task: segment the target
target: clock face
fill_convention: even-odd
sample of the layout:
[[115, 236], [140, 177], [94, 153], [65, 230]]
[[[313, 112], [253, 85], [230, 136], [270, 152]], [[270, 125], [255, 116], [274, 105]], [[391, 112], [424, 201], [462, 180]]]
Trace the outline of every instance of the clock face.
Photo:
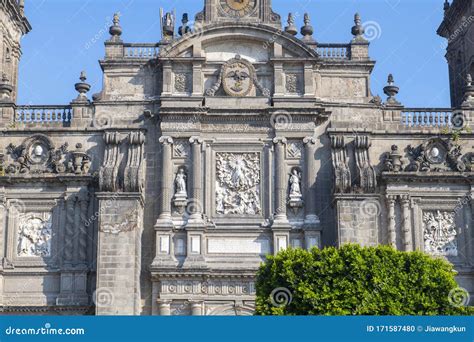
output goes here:
[[229, 16], [237, 18], [241, 18], [247, 16], [252, 13], [255, 9], [257, 0], [219, 0], [223, 11]]

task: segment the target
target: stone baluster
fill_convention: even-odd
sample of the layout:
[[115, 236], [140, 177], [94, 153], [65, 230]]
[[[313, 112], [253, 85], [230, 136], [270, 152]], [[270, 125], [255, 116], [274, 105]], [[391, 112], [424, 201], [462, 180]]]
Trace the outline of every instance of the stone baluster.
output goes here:
[[162, 145], [162, 159], [161, 182], [161, 193], [162, 193], [160, 201], [161, 201], [160, 205], [161, 211], [157, 224], [161, 226], [165, 225], [168, 226], [172, 226], [171, 213], [171, 201], [173, 193], [172, 182], [173, 173], [172, 170], [172, 150], [173, 138], [166, 136], [164, 136], [159, 139], [159, 141]]
[[316, 205], [316, 193], [315, 182], [317, 169], [315, 165], [315, 160], [314, 156], [315, 152], [316, 140], [314, 137], [308, 137], [303, 140], [305, 147], [305, 162], [306, 166], [304, 174], [306, 192], [304, 197], [305, 205], [305, 225], [309, 228], [313, 228], [318, 225], [320, 221], [316, 213], [317, 210]]
[[412, 250], [411, 227], [409, 207], [410, 201], [410, 197], [407, 195], [401, 195], [400, 198], [402, 206], [402, 210], [403, 224], [402, 229], [403, 233], [403, 237], [404, 251], [412, 251]]
[[389, 243], [393, 248], [397, 248], [396, 237], [395, 206], [396, 201], [396, 197], [392, 195], [387, 195], [388, 215], [388, 235]]

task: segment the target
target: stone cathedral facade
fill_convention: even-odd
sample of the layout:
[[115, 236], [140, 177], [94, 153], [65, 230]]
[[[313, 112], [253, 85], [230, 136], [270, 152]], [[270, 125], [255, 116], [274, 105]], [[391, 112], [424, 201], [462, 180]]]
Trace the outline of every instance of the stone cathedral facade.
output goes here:
[[162, 40], [157, 43], [124, 43], [119, 16], [115, 16], [100, 64], [103, 71], [103, 89], [92, 96], [85, 72], [75, 86], [79, 96], [64, 106], [17, 105], [18, 66], [21, 54], [19, 39], [31, 30], [22, 0], [1, 0], [0, 15], [0, 254], [0, 307], [4, 314], [186, 315], [250, 315], [254, 310], [256, 270], [265, 257], [286, 248], [308, 248], [357, 243], [367, 246], [386, 244], [405, 251], [420, 250], [450, 260], [457, 268], [459, 285], [474, 293], [473, 209], [474, 173], [472, 122], [474, 99], [474, 24], [473, 0], [445, 1], [445, 17], [437, 33], [446, 38], [453, 108], [411, 108], [397, 101], [398, 88], [391, 74], [385, 89], [370, 89], [371, 71], [375, 68], [359, 14], [351, 24], [353, 40], [341, 44], [317, 42], [308, 14], [297, 27], [293, 15], [282, 17], [272, 10], [271, 0], [204, 0], [204, 9], [190, 22], [186, 13], [180, 22], [174, 13], [161, 13]]

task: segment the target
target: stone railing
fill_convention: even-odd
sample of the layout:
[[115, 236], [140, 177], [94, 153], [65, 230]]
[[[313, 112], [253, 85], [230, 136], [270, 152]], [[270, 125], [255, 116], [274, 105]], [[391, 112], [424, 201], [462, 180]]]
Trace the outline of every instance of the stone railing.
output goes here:
[[71, 106], [38, 106], [18, 106], [15, 112], [15, 122], [20, 123], [33, 123], [38, 124], [55, 123], [68, 124], [72, 121], [73, 113]]
[[318, 44], [316, 50], [320, 58], [325, 59], [346, 60], [350, 60], [350, 54], [351, 44]]
[[452, 127], [452, 121], [453, 113], [452, 109], [440, 108], [407, 108], [402, 111], [402, 122], [405, 126], [410, 127]]
[[124, 58], [137, 59], [152, 59], [158, 57], [160, 49], [161, 44], [157, 44], [151, 43], [152, 44], [142, 43], [124, 43]]

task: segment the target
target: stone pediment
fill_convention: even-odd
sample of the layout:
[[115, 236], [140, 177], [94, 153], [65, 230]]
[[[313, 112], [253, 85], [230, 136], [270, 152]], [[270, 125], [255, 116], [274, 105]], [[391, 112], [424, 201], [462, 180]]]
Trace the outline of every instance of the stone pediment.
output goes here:
[[[303, 58], [318, 58], [317, 52], [298, 39], [273, 27], [261, 24], [247, 23], [231, 23], [215, 23], [202, 26], [199, 30], [185, 35], [178, 40], [171, 43], [160, 51], [160, 57], [164, 58], [168, 57], [171, 58], [185, 55], [189, 55], [185, 52], [194, 47], [194, 57], [203, 57], [209, 54], [209, 59], [213, 61], [219, 61], [215, 54], [218, 52], [224, 56], [222, 61], [226, 61], [225, 56], [225, 52], [232, 56], [238, 54], [250, 60], [261, 61], [267, 60], [268, 58], [262, 59], [263, 55], [271, 56], [273, 44], [277, 44], [285, 47], [285, 56]], [[195, 49], [197, 45], [200, 49]]]

